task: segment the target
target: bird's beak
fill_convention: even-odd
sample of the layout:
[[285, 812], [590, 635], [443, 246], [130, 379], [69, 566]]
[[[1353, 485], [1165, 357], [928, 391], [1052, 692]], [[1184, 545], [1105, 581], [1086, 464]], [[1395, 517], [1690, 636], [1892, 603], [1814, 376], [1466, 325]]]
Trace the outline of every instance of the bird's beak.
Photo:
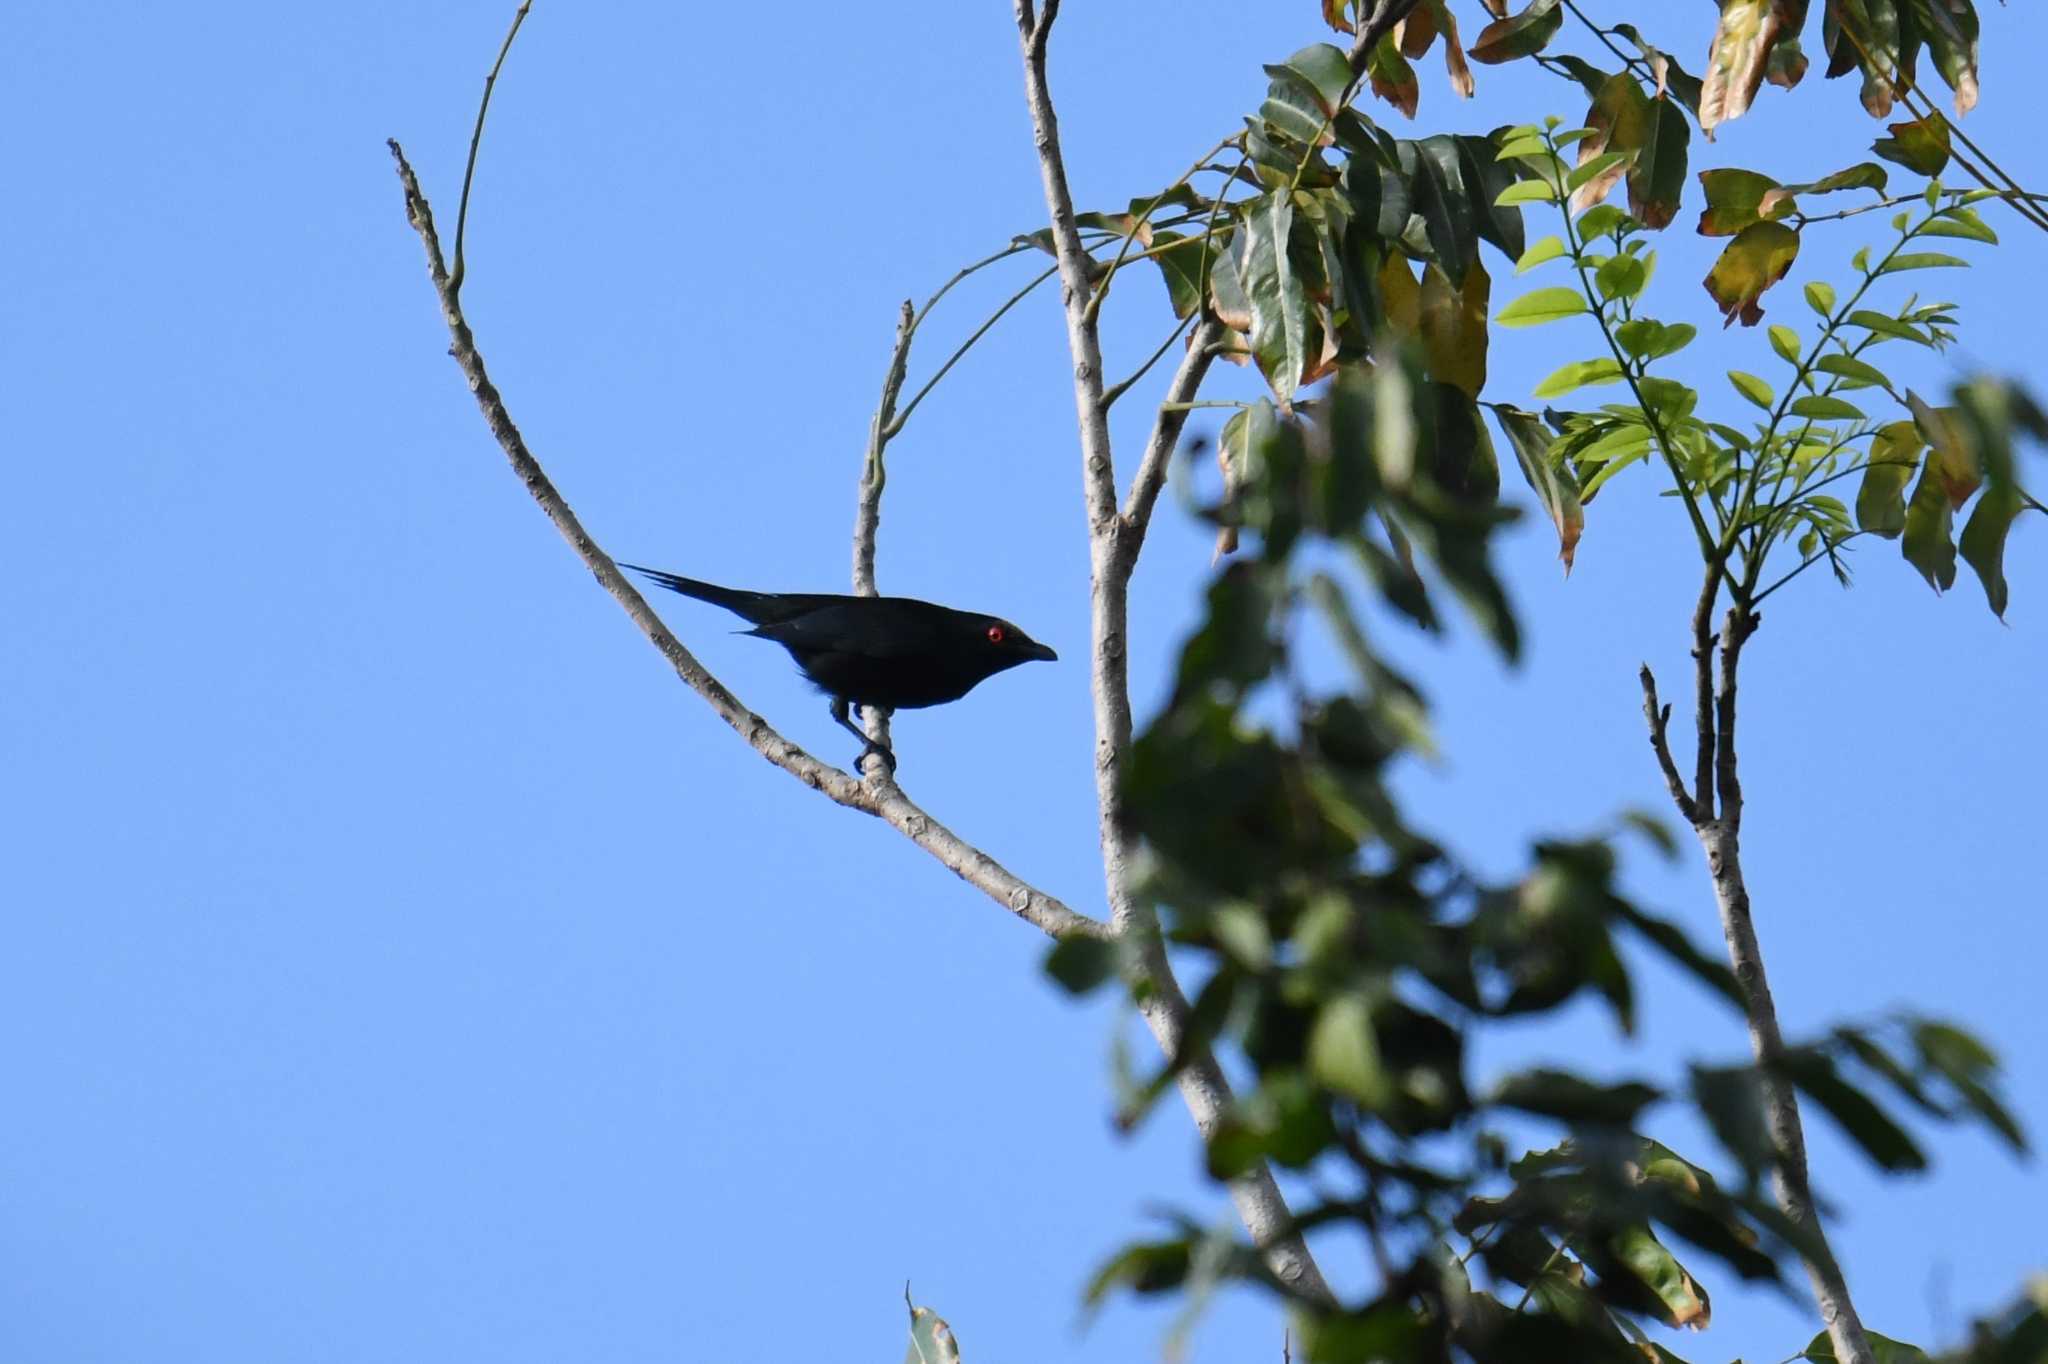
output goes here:
[[1057, 653], [1048, 646], [1034, 642], [1026, 657], [1032, 660], [1057, 661]]

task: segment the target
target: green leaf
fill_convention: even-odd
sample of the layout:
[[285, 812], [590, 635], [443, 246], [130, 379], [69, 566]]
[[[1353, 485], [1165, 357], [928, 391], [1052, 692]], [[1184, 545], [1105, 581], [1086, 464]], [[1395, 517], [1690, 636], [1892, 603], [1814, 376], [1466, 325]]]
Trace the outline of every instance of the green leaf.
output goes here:
[[1497, 1084], [1489, 1098], [1490, 1103], [1569, 1122], [1628, 1126], [1641, 1110], [1662, 1097], [1654, 1087], [1634, 1081], [1615, 1085], [1599, 1084], [1568, 1072], [1539, 1068], [1509, 1074]]
[[1824, 282], [1817, 281], [1806, 284], [1804, 291], [1804, 295], [1811, 308], [1823, 319], [1831, 317], [1836, 301], [1836, 293], [1832, 286]]
[[1736, 168], [1722, 168], [1700, 172], [1699, 179], [1707, 202], [1698, 227], [1698, 234], [1708, 236], [1731, 236], [1758, 222], [1782, 217], [1796, 210], [1796, 201], [1775, 179], [1757, 172]]
[[1688, 166], [1690, 129], [1678, 103], [1660, 94], [1649, 102], [1647, 132], [1627, 173], [1630, 212], [1648, 228], [1659, 231], [1673, 222], [1681, 202]]
[[1696, 327], [1685, 323], [1667, 325], [1649, 318], [1636, 318], [1618, 325], [1615, 330], [1616, 340], [1632, 358], [1654, 360], [1674, 354], [1685, 348], [1697, 335]]
[[1920, 235], [1958, 238], [1993, 244], [1999, 241], [1995, 231], [1987, 225], [1974, 209], [1966, 206], [1959, 206], [1948, 210], [1921, 226]]
[[1494, 21], [1481, 30], [1467, 54], [1473, 59], [1488, 64], [1498, 64], [1533, 55], [1543, 49], [1559, 30], [1564, 17], [1557, 0], [1534, 0], [1516, 15]]
[[1638, 257], [1617, 253], [1600, 266], [1595, 275], [1595, 281], [1604, 299], [1632, 301], [1640, 295], [1647, 283], [1648, 273], [1644, 262]]
[[1570, 363], [1557, 369], [1534, 389], [1534, 396], [1544, 398], [1561, 396], [1582, 387], [1609, 384], [1621, 382], [1625, 376], [1618, 363], [1610, 357], [1594, 359]]
[[1775, 411], [1775, 391], [1767, 382], [1756, 376], [1740, 371], [1728, 371], [1728, 377], [1731, 383], [1741, 395], [1766, 412]]
[[1119, 957], [1114, 943], [1105, 940], [1078, 934], [1061, 937], [1047, 954], [1044, 964], [1045, 973], [1070, 994], [1082, 996], [1115, 976]]
[[1938, 175], [1946, 166], [1951, 154], [1951, 135], [1946, 119], [1937, 111], [1925, 119], [1891, 124], [1887, 127], [1893, 136], [1875, 141], [1872, 150], [1881, 158], [1902, 165], [1918, 174], [1928, 176]]
[[1851, 311], [1847, 323], [1887, 336], [1909, 340], [1924, 346], [1931, 346], [1931, 341], [1922, 331], [1900, 320], [1868, 310]]
[[1494, 405], [1494, 416], [1513, 448], [1522, 474], [1550, 518], [1559, 537], [1559, 556], [1568, 575], [1573, 565], [1576, 547], [1584, 528], [1584, 516], [1577, 484], [1570, 471], [1552, 459], [1553, 436], [1535, 415], [1506, 405]]
[[1906, 525], [1907, 512], [1904, 491], [1925, 445], [1913, 421], [1897, 421], [1882, 428], [1875, 434], [1856, 503], [1856, 517], [1859, 528], [1889, 539], [1898, 537]]
[[[1877, 1364], [1928, 1364], [1929, 1356], [1918, 1347], [1897, 1341], [1866, 1329], [1865, 1336], [1870, 1345]], [[1808, 1345], [1799, 1357], [1816, 1364], [1835, 1364], [1836, 1356], [1832, 1342], [1824, 1329]]]
[[1959, 541], [1961, 556], [1979, 577], [1994, 615], [2003, 618], [2009, 595], [2002, 564], [2006, 538], [2012, 524], [2026, 504], [2016, 487], [2003, 486], [1990, 488], [1980, 500], [1965, 526]]
[[1588, 312], [1587, 304], [1578, 292], [1569, 288], [1555, 286], [1534, 291], [1510, 303], [1494, 320], [1502, 326], [1515, 327], [1538, 325], [1579, 315]]
[[1924, 252], [1920, 253], [1904, 253], [1893, 256], [1878, 272], [1879, 276], [1919, 269], [1938, 268], [1969, 268], [1970, 262], [1945, 253]]
[[1738, 320], [1751, 327], [1761, 320], [1763, 310], [1759, 302], [1762, 294], [1784, 277], [1798, 255], [1800, 238], [1796, 232], [1780, 223], [1761, 221], [1743, 228], [1723, 251], [1704, 284], [1720, 308], [1728, 325]]
[[1872, 386], [1890, 389], [1889, 377], [1871, 365], [1852, 356], [1844, 354], [1828, 354], [1818, 359], [1815, 369], [1845, 379], [1851, 387]]
[[1434, 264], [1425, 267], [1420, 296], [1420, 333], [1430, 373], [1434, 378], [1457, 387], [1475, 399], [1485, 383], [1488, 346], [1487, 314], [1490, 295], [1490, 278], [1476, 259], [1468, 265], [1462, 288], [1453, 286], [1444, 271]]
[[1816, 1101], [1842, 1129], [1881, 1169], [1894, 1172], [1925, 1170], [1928, 1161], [1909, 1135], [1862, 1090], [1843, 1080], [1829, 1056], [1813, 1050], [1792, 1050], [1783, 1055], [1780, 1063], [1797, 1087]]
[[1769, 340], [1774, 351], [1783, 359], [1796, 366], [1800, 363], [1803, 347], [1800, 337], [1792, 328], [1774, 324], [1768, 330]]
[[1633, 151], [1611, 151], [1597, 154], [1576, 166], [1566, 175], [1565, 188], [1569, 191], [1575, 191], [1608, 172], [1622, 166], [1632, 159]]
[[1951, 541], [1953, 508], [1936, 467], [1937, 460], [1929, 458], [1906, 509], [1902, 548], [1904, 555], [1938, 593], [1947, 591], [1953, 584], [1956, 574], [1956, 550]]
[[1242, 218], [1244, 249], [1240, 267], [1245, 295], [1251, 310], [1250, 342], [1255, 360], [1277, 397], [1286, 402], [1304, 379], [1312, 359], [1309, 351], [1310, 304], [1288, 252], [1293, 223], [1292, 196], [1278, 191], [1254, 202]]
[[1828, 193], [1860, 188], [1872, 189], [1881, 193], [1888, 187], [1888, 174], [1882, 167], [1870, 162], [1863, 162], [1844, 170], [1833, 173], [1815, 182], [1786, 186], [1787, 192], [1794, 194], [1809, 194]]
[[1625, 1228], [1616, 1235], [1613, 1244], [1614, 1253], [1656, 1298], [1664, 1324], [1671, 1327], [1704, 1328], [1710, 1320], [1711, 1310], [1708, 1294], [1658, 1239], [1647, 1225], [1636, 1224]]
[[1789, 409], [1794, 415], [1819, 420], [1862, 420], [1866, 416], [1859, 408], [1843, 399], [1828, 395], [1807, 395], [1794, 400]]
[[1359, 992], [1347, 992], [1327, 1001], [1319, 1011], [1308, 1044], [1308, 1070], [1318, 1083], [1371, 1109], [1380, 1108], [1394, 1096], [1394, 1080], [1382, 1063], [1368, 998]]
[[1515, 269], [1518, 275], [1564, 255], [1565, 247], [1561, 238], [1555, 235], [1549, 235], [1532, 244], [1517, 261]]
[[1560, 197], [1545, 181], [1533, 179], [1517, 181], [1500, 192], [1493, 201], [1496, 207], [1505, 207], [1535, 202], [1556, 203]]

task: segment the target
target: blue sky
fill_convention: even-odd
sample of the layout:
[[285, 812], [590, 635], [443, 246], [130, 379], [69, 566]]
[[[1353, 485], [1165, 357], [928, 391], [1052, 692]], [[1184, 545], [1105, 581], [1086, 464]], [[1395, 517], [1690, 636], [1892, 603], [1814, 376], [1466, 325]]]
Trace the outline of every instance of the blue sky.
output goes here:
[[[453, 367], [382, 141], [398, 135], [451, 222], [474, 99], [511, 5], [27, 6], [12, 20], [4, 100], [13, 183], [0, 404], [15, 509], [5, 541], [0, 1068], [14, 1103], [0, 1146], [0, 1354], [23, 1361], [896, 1358], [905, 1280], [953, 1321], [973, 1360], [1133, 1360], [1154, 1352], [1165, 1318], [1124, 1304], [1075, 1330], [1087, 1270], [1166, 1202], [1219, 1215], [1178, 1109], [1122, 1141], [1108, 1127], [1108, 1011], [1059, 999], [1037, 973], [1041, 941], [885, 828], [809, 795], [748, 751], [681, 688], [510, 479]], [[834, 14], [540, 0], [499, 93], [472, 215], [468, 310], [515, 418], [591, 530], [616, 555], [751, 587], [833, 590], [846, 579], [854, 478], [898, 302], [1043, 220], [1007, 5], [939, 0]], [[2012, 546], [2010, 623], [1993, 621], [1970, 580], [1940, 601], [1882, 545], [1846, 595], [1820, 579], [1778, 595], [1746, 659], [1747, 846], [1757, 914], [1789, 1031], [1905, 1004], [1958, 1018], [2001, 1046], [2020, 1113], [2048, 1123], [2048, 1061], [2039, 1049], [2041, 680], [2048, 672], [2048, 540], [2023, 521]], [[1021, 307], [921, 410], [893, 450], [879, 571], [885, 589], [1007, 614], [1064, 655], [898, 724], [905, 783], [937, 816], [1080, 908], [1098, 903], [1085, 666], [1086, 556], [1061, 326], [1050, 294]], [[1568, 583], [1534, 522], [1503, 546], [1530, 653], [1508, 673], [1470, 637], [1397, 645], [1435, 696], [1446, 759], [1405, 779], [1416, 814], [1483, 867], [1510, 872], [1531, 834], [1581, 831], [1660, 798], [1634, 690], [1643, 658], [1678, 687], [1691, 582], [1687, 538], [1646, 474], [1602, 496]], [[1165, 183], [1264, 93], [1259, 66], [1319, 37], [1315, 5], [1069, 3], [1052, 56], [1077, 197], [1101, 207]], [[1976, 1134], [1935, 1136], [1931, 1177], [1879, 1182], [1816, 1119], [1813, 1156], [1868, 1323], [1897, 1337], [1948, 1340], [2041, 1261], [2042, 1175]], [[1533, 1054], [1652, 1074], [1743, 1047], [1735, 1023], [1656, 973], [1640, 1039], [1617, 1043], [1596, 1014], [1492, 1044], [1480, 1070]], [[1876, 127], [1819, 74], [1693, 155], [1806, 180], [1860, 158]], [[2048, 384], [2037, 348], [2041, 242], [1996, 212], [2010, 246], [1947, 287], [1965, 307], [1961, 355]], [[755, 708], [835, 762], [849, 746], [783, 659], [707, 607], [660, 602], [679, 634]], [[2048, 182], [2026, 54], [2048, 40], [2039, 12], [1991, 6], [1978, 137], [2028, 184]], [[1134, 598], [1136, 697], [1155, 701], [1207, 567], [1207, 536], [1169, 504]], [[1461, 106], [1427, 63], [1419, 130], [1476, 131], [1584, 102], [1540, 74], [1480, 69], [1480, 99]], [[1782, 1359], [1813, 1330], [1799, 1310], [1714, 1279], [1717, 1326], [1682, 1353]], [[1489, 396], [1514, 401], [1586, 338], [1555, 328], [1497, 336]], [[1237, 1296], [1197, 1333], [1196, 1361], [1276, 1358], [1278, 1316]], [[1633, 891], [1712, 942], [1715, 923], [1696, 864], [1631, 863]], [[1709, 250], [1680, 220], [1653, 294], [1668, 317], [1697, 317]], [[989, 271], [935, 320], [912, 381], [1021, 279]], [[1162, 335], [1150, 282], [1120, 292], [1110, 347], [1119, 373]], [[1721, 369], [1773, 364], [1756, 334], [1702, 338], [1685, 372], [1719, 397]], [[1867, 219], [1809, 243], [1792, 281], [1842, 274]], [[1687, 5], [1670, 44], [1698, 70], [1707, 7]], [[1934, 391], [1955, 369], [1901, 358]], [[1787, 288], [1771, 320], [1806, 320]]]

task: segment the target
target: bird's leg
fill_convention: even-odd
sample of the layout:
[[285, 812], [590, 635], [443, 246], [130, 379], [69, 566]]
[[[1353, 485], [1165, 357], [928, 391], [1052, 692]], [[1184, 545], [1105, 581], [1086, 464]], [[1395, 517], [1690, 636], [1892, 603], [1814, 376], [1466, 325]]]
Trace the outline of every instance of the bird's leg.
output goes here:
[[850, 703], [842, 698], [834, 697], [829, 705], [833, 720], [862, 741], [863, 748], [854, 765], [857, 773], [870, 754], [880, 755], [888, 772], [893, 773], [896, 767], [896, 758], [891, 750], [871, 739], [850, 717]]

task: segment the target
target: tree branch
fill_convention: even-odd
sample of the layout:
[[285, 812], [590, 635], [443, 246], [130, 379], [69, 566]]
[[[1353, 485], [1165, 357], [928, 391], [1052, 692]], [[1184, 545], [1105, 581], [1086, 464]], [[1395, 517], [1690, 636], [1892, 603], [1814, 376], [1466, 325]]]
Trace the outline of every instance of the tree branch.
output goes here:
[[[1090, 306], [1089, 258], [1078, 230], [1046, 70], [1047, 45], [1059, 0], [1046, 0], [1035, 15], [1032, 0], [1014, 0], [1030, 113], [1062, 291], [1082, 456], [1091, 566], [1091, 689], [1094, 703], [1099, 831], [1112, 932], [1135, 949], [1136, 967], [1151, 988], [1141, 993], [1140, 1012], [1167, 1057], [1180, 1057], [1184, 1046], [1196, 1046], [1178, 1075], [1180, 1092], [1198, 1127], [1206, 1135], [1222, 1119], [1233, 1099], [1227, 1078], [1210, 1050], [1188, 1039], [1189, 1004], [1175, 981], [1155, 917], [1133, 893], [1131, 865], [1136, 843], [1123, 809], [1121, 784], [1132, 733], [1126, 654], [1128, 562], [1142, 533], [1130, 538], [1119, 512], [1098, 326]], [[1303, 1295], [1334, 1304], [1334, 1296], [1294, 1226], [1292, 1215], [1268, 1168], [1262, 1165], [1230, 1182], [1230, 1192], [1242, 1220], [1278, 1278]], [[1171, 447], [1185, 414], [1162, 411], [1155, 425], [1152, 447]], [[1206, 363], [1207, 346], [1193, 349], [1175, 379], [1199, 382]], [[1151, 460], [1156, 478], [1166, 456]]]
[[1714, 638], [1712, 614], [1719, 590], [1722, 566], [1710, 559], [1692, 619], [1693, 643], [1692, 654], [1695, 664], [1695, 708], [1696, 742], [1693, 801], [1695, 808], [1694, 823], [1713, 819], [1715, 811], [1713, 777], [1715, 752], [1714, 667]]
[[1649, 731], [1650, 741], [1674, 804], [1687, 823], [1696, 825], [1699, 821], [1698, 807], [1687, 792], [1669, 747], [1667, 733], [1671, 710], [1670, 705], [1660, 705], [1655, 680], [1650, 668], [1646, 662], [1641, 667], [1639, 675], [1644, 695], [1644, 712]]
[[450, 352], [464, 374], [486, 421], [518, 477], [601, 584], [694, 692], [764, 758], [841, 805], [884, 820], [958, 875], [1021, 918], [1050, 935], [1107, 936], [1108, 926], [1076, 911], [1028, 883], [933, 819], [891, 782], [868, 784], [817, 759], [754, 713], [708, 671], [669, 630], [581, 524], [526, 445], [490, 379], [447, 269], [430, 207], [397, 141], [389, 142], [403, 189], [407, 216], [425, 247], [429, 272], [451, 336]]
[[[908, 299], [901, 304], [895, 338], [876, 413], [872, 417], [861, 473], [853, 538], [852, 586], [856, 595], [877, 596], [875, 564], [882, 494], [886, 483], [885, 452], [889, 442], [902, 425], [895, 408], [906, 376], [908, 359], [919, 316]], [[894, 785], [893, 771], [881, 754], [891, 750], [890, 714], [878, 708], [863, 706], [860, 710], [863, 731], [880, 752], [864, 753], [856, 764], [872, 782]]]
[[[1847, 1364], [1874, 1364], [1874, 1357], [1839, 1265], [1828, 1242], [1812, 1192], [1801, 1116], [1796, 1094], [1782, 1067], [1784, 1044], [1741, 865], [1739, 835], [1743, 807], [1736, 742], [1736, 689], [1742, 647], [1761, 619], [1740, 601], [1730, 605], [1721, 635], [1719, 696], [1712, 696], [1710, 675], [1701, 672], [1702, 711], [1711, 705], [1718, 721], [1713, 746], [1721, 817], [1709, 813], [1694, 826], [1706, 856], [1732, 968], [1743, 994], [1747, 1025], [1759, 1071], [1765, 1121], [1777, 1154], [1774, 1181], [1781, 1210], [1810, 1234], [1810, 1251], [1803, 1257], [1817, 1303], [1837, 1359]], [[1709, 586], [1718, 582], [1718, 572], [1709, 566]], [[1702, 610], [1711, 606], [1711, 599], [1703, 597]]]

